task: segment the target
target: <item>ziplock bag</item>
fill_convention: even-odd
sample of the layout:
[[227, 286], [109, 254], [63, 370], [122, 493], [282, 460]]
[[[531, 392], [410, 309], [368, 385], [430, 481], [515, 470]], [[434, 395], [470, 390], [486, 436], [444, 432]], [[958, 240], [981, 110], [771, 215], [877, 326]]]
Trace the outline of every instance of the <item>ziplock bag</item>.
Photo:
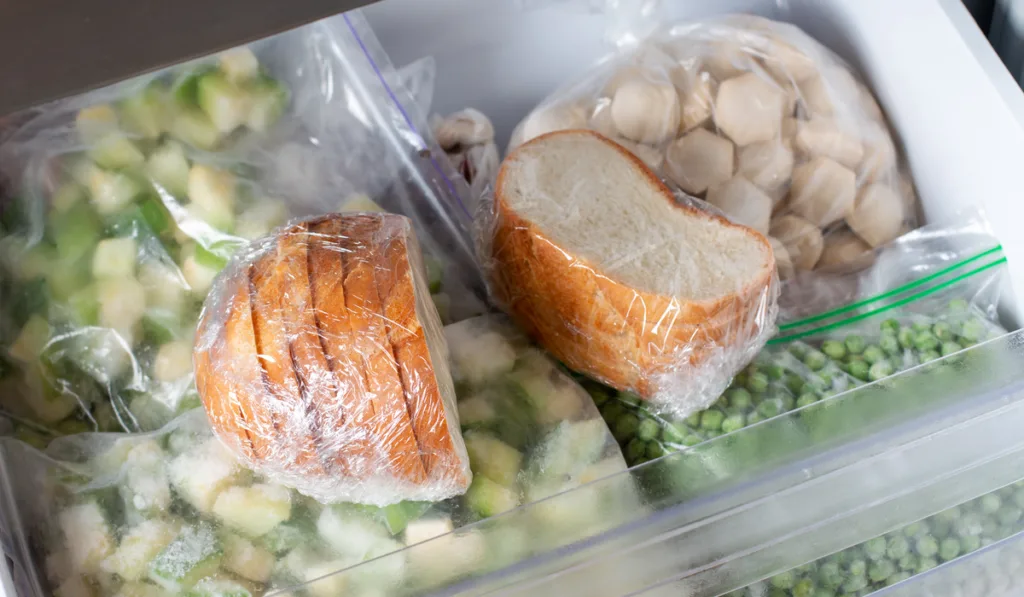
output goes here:
[[661, 416], [644, 407], [634, 395], [614, 392], [591, 382], [585, 382], [631, 465], [723, 435], [926, 363], [1007, 333], [998, 322], [996, 309], [1006, 270], [1003, 252], [977, 215], [965, 214], [955, 227], [927, 226], [882, 250], [874, 266], [861, 274], [860, 288], [872, 293], [840, 308], [781, 325], [776, 335], [746, 369], [739, 373], [713, 407], [683, 419]]
[[620, 143], [677, 188], [718, 207], [735, 221], [752, 227], [773, 238], [780, 277], [785, 281], [808, 272], [855, 271], [870, 265], [874, 250], [916, 226], [916, 201], [910, 180], [882, 112], [870, 91], [843, 61], [796, 27], [749, 15], [735, 15], [662, 26], [658, 31], [599, 61], [591, 72], [552, 94], [517, 126], [509, 149], [544, 133], [564, 129], [590, 128]]
[[3, 409], [13, 418], [60, 434], [87, 430], [145, 430], [158, 428], [179, 413], [198, 404], [191, 379], [190, 345], [199, 306], [216, 273], [239, 245], [270, 231], [291, 216], [347, 210], [371, 197], [380, 207], [411, 216], [431, 265], [433, 285], [453, 318], [479, 312], [477, 274], [463, 205], [467, 187], [442, 161], [417, 110], [406, 111], [410, 98], [386, 80], [398, 78], [359, 14], [348, 14], [206, 59], [35, 109], [0, 146], [3, 167], [19, 200], [4, 206], [1, 247], [3, 285]]
[[[450, 325], [445, 331], [453, 350], [464, 431], [475, 477], [467, 495], [436, 504], [406, 501], [383, 508], [345, 504], [324, 505], [258, 476], [243, 466], [216, 440], [201, 409], [186, 413], [154, 434], [84, 434], [56, 439], [44, 454], [10, 438], [0, 439], [5, 492], [0, 511], [5, 528], [11, 529], [19, 587], [24, 595], [71, 594], [86, 587], [94, 596], [186, 594], [249, 596], [277, 589], [303, 589], [313, 596], [381, 594], [392, 587], [432, 587], [503, 566], [553, 546], [561, 546], [611, 528], [621, 516], [640, 507], [631, 490], [586, 491], [577, 500], [544, 498], [624, 470], [626, 464], [585, 392], [501, 318], [487, 316]], [[472, 524], [514, 509], [517, 524]], [[331, 574], [384, 555], [357, 575]], [[429, 541], [415, 550], [401, 553], [403, 547]]]

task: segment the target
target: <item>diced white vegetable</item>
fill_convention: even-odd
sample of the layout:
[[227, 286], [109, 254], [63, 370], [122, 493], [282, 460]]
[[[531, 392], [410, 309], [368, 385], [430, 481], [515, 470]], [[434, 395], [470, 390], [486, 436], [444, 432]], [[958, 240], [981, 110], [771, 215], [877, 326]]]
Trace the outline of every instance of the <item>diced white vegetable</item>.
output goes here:
[[210, 150], [215, 149], [222, 136], [206, 114], [199, 110], [191, 109], [179, 110], [171, 120], [170, 131], [176, 138], [201, 149]]
[[250, 537], [258, 537], [265, 534], [277, 525], [289, 519], [291, 515], [291, 492], [282, 486], [267, 484], [256, 484], [249, 487], [228, 487], [217, 496], [211, 512], [228, 526], [241, 532]]
[[214, 280], [219, 272], [219, 270], [200, 264], [194, 255], [186, 257], [182, 265], [182, 273], [193, 294], [202, 297], [206, 295], [210, 289]]
[[483, 432], [473, 432], [466, 434], [465, 441], [471, 464], [472, 469], [475, 475], [483, 475], [496, 482], [507, 487], [514, 486], [522, 466], [522, 455], [519, 451], [498, 439]]
[[409, 552], [411, 566], [417, 577], [422, 576], [437, 584], [446, 584], [455, 580], [464, 573], [474, 571], [483, 563], [488, 553], [488, 546], [481, 531], [472, 530], [447, 535], [430, 543], [420, 546]]
[[144, 521], [128, 530], [117, 549], [114, 553], [102, 561], [100, 566], [102, 571], [121, 576], [124, 580], [133, 581], [140, 580], [147, 574], [149, 563], [177, 536], [179, 529], [176, 524], [157, 519], [144, 520]]
[[734, 142], [740, 146], [762, 141], [767, 141], [779, 137], [786, 99], [786, 94], [767, 79], [756, 73], [750, 72], [724, 81], [720, 84], [715, 103], [714, 119], [719, 128]]
[[116, 593], [115, 597], [170, 597], [170, 594], [164, 589], [156, 585], [145, 582], [128, 582], [123, 584], [119, 591]]
[[796, 269], [808, 271], [814, 268], [822, 255], [824, 244], [820, 228], [812, 223], [798, 216], [789, 214], [773, 219], [770, 229], [770, 235], [782, 243], [792, 264]]
[[170, 382], [187, 376], [192, 370], [192, 342], [180, 340], [167, 343], [161, 346], [154, 360], [153, 370], [154, 378], [159, 381]]
[[567, 421], [563, 422], [545, 438], [544, 444], [538, 448], [531, 466], [537, 474], [548, 478], [561, 479], [578, 476], [582, 470], [598, 460], [605, 448], [608, 437], [606, 427], [602, 419], [596, 418], [577, 422]]
[[129, 332], [141, 319], [145, 312], [145, 290], [138, 281], [130, 277], [102, 279], [97, 282], [97, 296], [100, 307], [99, 319], [102, 326], [122, 332]]
[[702, 193], [709, 187], [729, 179], [734, 173], [734, 145], [730, 141], [702, 128], [698, 128], [691, 131], [670, 145], [666, 154], [665, 168], [668, 176], [685, 191], [694, 195]]
[[79, 575], [74, 575], [62, 583], [57, 588], [54, 592], [54, 597], [95, 597], [96, 594], [93, 588], [83, 576]]
[[480, 395], [474, 395], [459, 402], [458, 405], [459, 421], [461, 426], [465, 427], [477, 424], [492, 422], [496, 418], [497, 414], [491, 402], [486, 396]]
[[129, 495], [131, 505], [138, 511], [148, 515], [154, 515], [166, 512], [171, 506], [171, 493], [166, 470], [165, 455], [159, 444], [153, 440], [146, 440], [140, 442], [127, 453], [126, 463], [125, 488]]
[[234, 214], [230, 211], [226, 209], [220, 209], [216, 211], [211, 210], [197, 203], [190, 203], [186, 206], [186, 210], [190, 219], [197, 222], [201, 222], [221, 232], [231, 233], [235, 227]]
[[168, 264], [154, 261], [147, 261], [139, 265], [138, 279], [145, 291], [145, 299], [147, 307], [156, 308], [174, 314], [180, 314], [185, 306], [186, 292], [185, 281], [180, 274]]
[[43, 424], [55, 424], [66, 418], [78, 408], [79, 404], [76, 396], [69, 392], [63, 392], [55, 390], [47, 379], [41, 365], [37, 362], [25, 368], [23, 380], [25, 387], [29, 388], [30, 395], [39, 398], [26, 401], [36, 419]]
[[249, 240], [253, 240], [265, 236], [276, 227], [284, 223], [288, 217], [288, 212], [284, 202], [272, 199], [264, 199], [257, 202], [240, 214], [235, 229], [236, 235]]
[[634, 142], [657, 145], [673, 137], [679, 128], [680, 110], [678, 92], [669, 81], [654, 81], [647, 77], [634, 77], [621, 84], [615, 92], [611, 102], [610, 115], [615, 128], [620, 135]]
[[736, 176], [725, 182], [709, 187], [706, 198], [707, 202], [722, 210], [732, 221], [752, 228], [763, 234], [768, 232], [773, 204], [772, 199], [757, 186], [742, 176]]
[[350, 196], [343, 200], [339, 210], [341, 212], [386, 212], [381, 206], [375, 202], [366, 194], [359, 193]]
[[121, 133], [113, 132], [104, 135], [97, 139], [89, 149], [88, 154], [100, 167], [113, 170], [118, 170], [141, 165], [145, 161], [145, 157], [139, 148]]
[[235, 176], [230, 172], [201, 164], [194, 164], [189, 172], [188, 183], [188, 191], [189, 199], [201, 208], [203, 214], [208, 218], [214, 220], [209, 222], [216, 227], [223, 224], [222, 220], [229, 220], [233, 219], [237, 182]]
[[514, 366], [517, 354], [515, 349], [502, 334], [496, 331], [482, 328], [478, 325], [473, 325], [473, 320], [469, 320], [464, 324], [446, 325], [444, 332], [450, 349], [453, 366], [453, 376], [456, 381], [467, 381], [471, 383], [479, 383], [510, 371]]
[[259, 63], [254, 53], [248, 47], [238, 47], [221, 53], [219, 56], [219, 66], [221, 70], [230, 81], [237, 83], [243, 82], [253, 78], [259, 74]]
[[276, 558], [268, 551], [256, 546], [246, 539], [232, 533], [225, 533], [222, 538], [224, 557], [222, 564], [225, 569], [249, 580], [264, 583], [269, 580]]
[[79, 185], [73, 182], [69, 182], [60, 186], [53, 194], [51, 198], [51, 204], [53, 209], [58, 213], [66, 213], [72, 206], [85, 199], [85, 190]]
[[807, 121], [801, 121], [798, 125], [798, 130], [794, 140], [796, 148], [809, 157], [824, 156], [830, 158], [851, 169], [856, 168], [864, 156], [864, 148], [858, 137], [848, 132], [834, 120], [822, 117], [817, 117]]
[[240, 482], [244, 474], [242, 469], [237, 462], [216, 439], [210, 440], [188, 452], [179, 455], [170, 463], [170, 476], [172, 484], [181, 497], [203, 514], [211, 514], [216, 499], [222, 491], [233, 484]]
[[575, 418], [581, 413], [585, 396], [576, 384], [558, 374], [554, 365], [544, 353], [536, 349], [530, 349], [520, 354], [520, 362], [510, 377], [517, 383], [535, 410], [538, 422], [545, 425]]
[[453, 526], [451, 519], [447, 517], [429, 518], [420, 519], [410, 522], [405, 531], [405, 543], [407, 547], [430, 540], [452, 532]]
[[108, 104], [97, 104], [80, 110], [76, 116], [76, 127], [80, 137], [85, 143], [89, 143], [97, 137], [117, 128], [117, 114], [113, 107]]
[[350, 566], [354, 563], [347, 561], [329, 561], [311, 565], [304, 570], [301, 578], [307, 583], [304, 587], [311, 597], [336, 597], [347, 594], [348, 582], [348, 576], [336, 573]]
[[38, 314], [34, 314], [28, 320], [17, 337], [7, 351], [10, 356], [25, 363], [32, 363], [38, 360], [41, 352], [49, 340], [51, 331], [49, 324], [45, 318]]
[[384, 550], [393, 551], [401, 546], [390, 537], [386, 529], [358, 513], [343, 512], [336, 508], [324, 508], [317, 521], [317, 531], [321, 538], [339, 555], [360, 561], [371, 553]]
[[92, 203], [100, 214], [109, 215], [119, 211], [131, 203], [141, 190], [141, 186], [125, 174], [106, 171], [96, 167], [91, 171], [88, 183]]
[[777, 139], [771, 141], [752, 143], [740, 149], [737, 156], [737, 173], [764, 190], [770, 191], [778, 189], [788, 181], [792, 173], [794, 159], [792, 151]]
[[197, 84], [197, 96], [198, 104], [210, 119], [216, 129], [223, 134], [229, 134], [244, 123], [249, 113], [251, 102], [251, 97], [237, 85], [229, 80], [222, 72], [213, 71], [201, 76]]
[[203, 579], [213, 574], [219, 569], [223, 554], [220, 543], [212, 527], [205, 525], [184, 527], [178, 534], [150, 563], [148, 578], [167, 590], [175, 593], [187, 590]]
[[115, 547], [115, 541], [103, 512], [96, 502], [90, 501], [75, 505], [61, 512], [59, 516], [59, 524], [65, 539], [65, 544], [69, 552], [72, 569], [78, 573], [89, 574], [98, 571], [101, 562], [112, 553]]
[[146, 170], [149, 177], [156, 183], [164, 187], [169, 193], [178, 198], [182, 198], [187, 194], [190, 166], [184, 150], [180, 144], [172, 141], [167, 141], [151, 153], [147, 161]]
[[853, 210], [857, 190], [855, 173], [832, 159], [825, 157], [817, 157], [794, 168], [789, 201], [788, 205], [793, 212], [819, 227], [825, 227], [849, 215]]
[[904, 199], [888, 186], [876, 183], [867, 186], [861, 190], [854, 209], [846, 218], [846, 222], [855, 233], [872, 247], [878, 247], [894, 239], [899, 235], [904, 223]]
[[94, 278], [130, 278], [135, 272], [135, 268], [137, 249], [137, 244], [134, 238], [130, 237], [104, 239], [97, 244], [93, 257], [92, 268]]

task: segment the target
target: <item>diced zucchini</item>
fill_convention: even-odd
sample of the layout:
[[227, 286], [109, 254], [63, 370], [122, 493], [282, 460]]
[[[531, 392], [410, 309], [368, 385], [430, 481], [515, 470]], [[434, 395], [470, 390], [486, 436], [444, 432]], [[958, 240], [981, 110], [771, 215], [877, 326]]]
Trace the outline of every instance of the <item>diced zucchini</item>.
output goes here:
[[187, 452], [181, 454], [172, 460], [169, 468], [172, 485], [179, 495], [201, 513], [206, 514], [212, 513], [216, 499], [222, 491], [236, 483], [240, 483], [246, 474], [233, 456], [215, 439], [211, 439]]
[[304, 588], [310, 597], [338, 597], [347, 594], [348, 584], [348, 575], [337, 573], [351, 566], [352, 562], [344, 561], [330, 561], [312, 564], [304, 569], [302, 579], [305, 583]]
[[100, 563], [114, 552], [115, 544], [111, 529], [102, 510], [95, 501], [88, 501], [70, 507], [59, 514], [59, 524], [65, 539], [65, 544], [69, 552], [72, 571], [83, 574], [89, 574], [99, 571]]
[[104, 278], [97, 281], [97, 296], [100, 306], [99, 321], [103, 326], [114, 330], [121, 334], [130, 346], [134, 327], [142, 318], [146, 310], [145, 295], [145, 288], [133, 277]]
[[190, 166], [183, 147], [179, 143], [172, 141], [167, 141], [150, 153], [146, 166], [146, 173], [155, 183], [161, 186], [174, 197], [182, 198], [188, 193], [188, 183]]
[[288, 90], [277, 80], [264, 76], [256, 79], [247, 89], [249, 96], [249, 109], [245, 122], [250, 129], [258, 133], [263, 133], [269, 130], [271, 126], [277, 122], [287, 107], [289, 96]]
[[443, 265], [436, 259], [429, 255], [424, 257], [424, 261], [429, 289], [432, 294], [439, 292], [441, 290], [443, 274]]
[[453, 376], [456, 382], [464, 381], [474, 384], [478, 384], [506, 373], [514, 367], [517, 355], [516, 350], [500, 332], [480, 327], [473, 319], [462, 323], [446, 326], [444, 330], [451, 354], [453, 366]]
[[81, 575], [76, 574], [66, 580], [58, 586], [54, 592], [54, 597], [95, 597], [97, 593], [94, 587]]
[[58, 257], [63, 260], [79, 259], [92, 250], [101, 237], [101, 225], [93, 210], [85, 203], [78, 202], [61, 214], [54, 213], [49, 222], [49, 233], [57, 250]]
[[451, 297], [446, 293], [437, 293], [431, 295], [432, 301], [438, 313], [438, 315], [443, 324], [451, 321]]
[[567, 421], [560, 424], [545, 439], [544, 444], [536, 449], [530, 463], [531, 475], [551, 479], [561, 479], [578, 476], [581, 472], [600, 458], [609, 440], [607, 428], [601, 418], [573, 422]]
[[237, 179], [231, 172], [202, 164], [194, 164], [189, 172], [188, 181], [188, 195], [190, 200], [199, 205], [208, 213], [217, 214], [225, 213], [233, 214], [236, 197]]
[[112, 170], [119, 170], [139, 166], [144, 163], [145, 157], [140, 149], [122, 133], [110, 132], [96, 139], [87, 152], [90, 157], [102, 168]]
[[202, 75], [197, 84], [197, 99], [200, 107], [210, 119], [214, 126], [220, 133], [227, 135], [231, 133], [245, 122], [249, 114], [252, 99], [250, 95], [228, 79], [223, 72], [212, 71]]
[[481, 475], [476, 475], [473, 480], [465, 496], [466, 505], [474, 512], [484, 518], [497, 515], [515, 509], [519, 504], [519, 499], [516, 492]]
[[260, 537], [282, 522], [287, 521], [291, 515], [291, 492], [282, 486], [267, 484], [256, 484], [249, 487], [228, 487], [217, 496], [212, 510], [213, 514], [228, 526], [250, 537]]
[[38, 360], [41, 352], [49, 340], [51, 331], [50, 325], [44, 317], [35, 314], [28, 320], [15, 340], [8, 349], [8, 355], [24, 363], [32, 363]]
[[154, 81], [135, 94], [122, 101], [120, 105], [121, 120], [129, 130], [147, 139], [156, 139], [164, 131], [168, 108], [167, 91], [161, 82]]
[[148, 575], [151, 580], [169, 591], [176, 593], [187, 590], [204, 578], [210, 576], [218, 570], [223, 556], [222, 548], [213, 527], [207, 524], [184, 527], [171, 542], [150, 562]]
[[230, 81], [237, 83], [241, 83], [256, 77], [260, 73], [258, 60], [253, 52], [247, 47], [242, 46], [221, 53], [218, 58], [219, 68]]
[[418, 546], [409, 552], [410, 563], [418, 577], [424, 578], [432, 584], [449, 584], [465, 573], [475, 572], [487, 556], [488, 546], [483, 534], [475, 530], [449, 534], [428, 544]]
[[348, 196], [339, 208], [339, 212], [378, 212], [383, 213], [387, 211], [374, 201], [367, 195], [361, 193]]
[[123, 209], [133, 201], [143, 190], [141, 185], [127, 174], [108, 171], [97, 168], [91, 174], [88, 185], [92, 202], [98, 213], [105, 215], [111, 215]]
[[392, 539], [386, 529], [369, 519], [361, 512], [340, 507], [332, 507], [323, 509], [317, 521], [317, 531], [320, 536], [338, 555], [354, 559], [358, 561], [366, 558], [369, 553], [382, 550], [393, 551], [401, 546]]
[[94, 278], [129, 278], [134, 275], [138, 247], [134, 238], [130, 237], [104, 239], [97, 244], [93, 257], [92, 270]]
[[195, 254], [186, 257], [181, 267], [183, 275], [193, 294], [200, 297], [205, 297], [209, 291], [220, 269], [202, 265], [197, 260]]
[[431, 504], [427, 502], [404, 501], [380, 508], [378, 512], [379, 518], [383, 521], [386, 528], [393, 537], [402, 534], [408, 525], [419, 518], [430, 508]]
[[186, 283], [180, 273], [173, 268], [171, 264], [158, 261], [146, 261], [140, 264], [138, 278], [145, 291], [145, 298], [147, 307], [160, 310], [178, 316], [183, 312], [186, 300]]
[[153, 369], [154, 378], [160, 381], [168, 382], [180, 379], [190, 374], [192, 370], [192, 342], [181, 340], [167, 343], [161, 346], [154, 360]]
[[174, 114], [170, 122], [170, 133], [176, 138], [184, 142], [204, 150], [214, 150], [222, 138], [216, 126], [212, 123], [207, 115], [198, 109], [181, 109]]
[[275, 554], [280, 555], [292, 550], [302, 544], [309, 539], [309, 533], [298, 526], [291, 524], [284, 523], [277, 526], [260, 538], [260, 542], [266, 549]]
[[264, 199], [255, 203], [239, 215], [235, 231], [236, 235], [251, 241], [265, 236], [275, 228], [285, 223], [288, 217], [288, 212], [284, 202], [272, 199]]
[[115, 597], [171, 597], [169, 593], [161, 587], [147, 582], [128, 582], [123, 584], [119, 591], [116, 593]]
[[547, 356], [537, 349], [529, 349], [522, 354], [510, 378], [518, 386], [533, 408], [541, 425], [548, 425], [575, 418], [581, 414], [586, 395], [574, 382], [557, 372], [555, 365]]
[[115, 552], [101, 562], [101, 570], [108, 573], [115, 574], [128, 581], [136, 581], [144, 578], [148, 572], [149, 563], [173, 541], [180, 531], [176, 524], [157, 519], [143, 521], [126, 532]]
[[123, 330], [108, 327], [95, 327], [81, 330], [74, 338], [71, 345], [65, 354], [82, 371], [101, 384], [109, 384], [133, 368], [134, 362], [132, 351], [134, 339], [134, 331], [131, 327]]
[[406, 546], [411, 546], [452, 532], [453, 526], [451, 519], [447, 517], [429, 518], [417, 520], [410, 523], [406, 528], [404, 540]]
[[84, 143], [89, 143], [99, 136], [117, 128], [118, 124], [117, 114], [113, 107], [108, 104], [98, 104], [80, 110], [76, 117], [76, 126], [79, 136]]
[[275, 561], [274, 555], [244, 538], [232, 533], [226, 533], [221, 537], [224, 551], [224, 558], [222, 564], [225, 569], [247, 579], [265, 584], [269, 580]]
[[252, 597], [252, 593], [249, 588], [239, 582], [224, 578], [207, 578], [199, 582], [185, 593], [183, 597]]
[[66, 301], [83, 288], [89, 285], [91, 276], [91, 261], [90, 257], [92, 247], [89, 247], [89, 252], [85, 252], [81, 259], [61, 258], [52, 262], [46, 278], [46, 289], [52, 299], [58, 302]]
[[58, 187], [51, 197], [51, 207], [58, 213], [65, 213], [73, 206], [86, 198], [85, 189], [80, 185], [73, 182], [67, 182]]
[[165, 462], [166, 455], [155, 440], [149, 439], [140, 442], [130, 450], [127, 456], [124, 485], [125, 501], [131, 504], [134, 509], [147, 516], [154, 516], [167, 512], [171, 504], [171, 493], [168, 481]]
[[142, 329], [145, 342], [152, 345], [162, 345], [170, 343], [178, 339], [181, 334], [181, 318], [179, 314], [156, 308], [146, 310], [142, 323]]
[[[186, 208], [189, 219], [199, 222], [220, 232], [231, 234], [235, 227], [234, 214], [227, 210], [223, 209], [216, 211], [208, 209], [197, 203], [189, 203]], [[204, 230], [195, 235], [201, 239], [207, 234]]]
[[77, 397], [69, 392], [65, 393], [54, 387], [47, 378], [46, 371], [41, 363], [35, 362], [24, 368], [23, 373], [23, 385], [28, 388], [25, 401], [36, 419], [41, 423], [48, 425], [52, 425], [68, 417], [78, 408], [79, 404]]
[[155, 236], [161, 237], [165, 237], [171, 233], [176, 225], [168, 211], [164, 206], [161, 200], [156, 196], [148, 194], [139, 201], [138, 210], [139, 215], [144, 223]]
[[473, 473], [477, 476], [482, 475], [506, 487], [514, 487], [519, 473], [522, 467], [523, 456], [519, 451], [498, 439], [480, 431], [474, 431], [466, 434], [465, 441], [470, 460]]
[[57, 256], [55, 249], [51, 245], [41, 243], [33, 246], [22, 252], [15, 257], [16, 261], [13, 266], [20, 280], [32, 280], [46, 276]]
[[497, 413], [492, 403], [483, 395], [476, 394], [458, 402], [458, 409], [460, 425], [464, 427], [471, 427], [491, 424], [497, 419]]

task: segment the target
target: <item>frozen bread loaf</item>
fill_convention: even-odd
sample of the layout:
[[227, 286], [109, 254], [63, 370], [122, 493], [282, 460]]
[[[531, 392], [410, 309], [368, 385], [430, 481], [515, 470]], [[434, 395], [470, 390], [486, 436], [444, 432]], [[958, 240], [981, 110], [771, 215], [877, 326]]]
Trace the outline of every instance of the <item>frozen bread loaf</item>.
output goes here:
[[347, 501], [383, 505], [404, 500], [436, 501], [465, 492], [470, 482], [469, 460], [459, 431], [447, 350], [438, 315], [431, 301], [422, 259], [409, 219], [392, 214], [367, 213], [325, 216], [293, 223], [243, 249], [217, 280], [203, 310], [193, 352], [197, 386], [214, 429], [221, 440], [255, 470], [323, 502]]

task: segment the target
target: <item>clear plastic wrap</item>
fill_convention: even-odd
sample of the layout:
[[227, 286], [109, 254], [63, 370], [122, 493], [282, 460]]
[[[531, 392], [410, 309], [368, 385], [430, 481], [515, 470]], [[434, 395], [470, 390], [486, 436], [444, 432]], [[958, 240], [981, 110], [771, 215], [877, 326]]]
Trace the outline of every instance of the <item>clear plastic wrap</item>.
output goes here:
[[856, 297], [846, 306], [779, 326], [779, 333], [735, 378], [712, 407], [684, 418], [662, 415], [644, 406], [634, 394], [615, 391], [590, 381], [583, 382], [595, 400], [631, 466], [815, 403], [863, 384], [879, 380], [1007, 333], [998, 322], [997, 304], [1005, 276], [1005, 259], [999, 246], [976, 219], [966, 217], [953, 228], [925, 227], [882, 250], [874, 266], [861, 274], [860, 288], [873, 294]]
[[479, 313], [482, 288], [473, 255], [466, 184], [441, 160], [424, 121], [396, 80], [416, 78], [411, 70], [398, 77], [357, 12], [318, 23], [242, 48], [36, 109], [17, 119], [0, 144], [0, 166], [13, 200], [4, 203], [0, 248], [0, 296], [5, 308], [0, 321], [0, 410], [18, 422], [17, 432], [37, 440], [87, 430], [152, 430], [199, 403], [191, 379], [190, 347], [201, 302], [214, 277], [236, 248], [296, 216], [333, 212], [369, 196], [384, 209], [412, 216], [429, 263], [431, 288], [448, 319]]
[[494, 299], [528, 334], [569, 368], [621, 390], [631, 392], [651, 402], [656, 409], [682, 416], [707, 407], [725, 389], [733, 375], [755, 355], [773, 331], [776, 313], [777, 281], [771, 247], [763, 235], [747, 227], [737, 225], [685, 199], [681, 201], [627, 150], [593, 132], [580, 130], [551, 133], [525, 144], [503, 161], [493, 195], [479, 216], [480, 253]]
[[910, 180], [882, 111], [868, 88], [843, 61], [796, 27], [746, 14], [668, 26], [600, 62], [589, 74], [555, 92], [522, 121], [513, 134], [509, 149], [547, 132], [588, 127], [617, 141], [675, 186], [718, 207], [732, 219], [770, 235], [784, 288], [788, 279], [827, 272], [858, 270], [870, 264], [875, 250], [917, 225], [916, 201]]
[[[546, 497], [627, 470], [620, 452], [584, 391], [501, 317], [487, 316], [448, 326], [444, 332], [451, 343], [475, 482], [468, 494], [439, 503], [405, 501], [384, 507], [347, 504], [323, 505], [245, 468], [216, 438], [201, 408], [185, 414], [157, 432], [148, 434], [84, 434], [56, 439], [43, 454], [12, 438], [0, 438], [0, 517], [13, 540], [3, 546], [13, 560], [19, 590], [24, 597], [73, 596], [84, 586], [93, 597], [178, 594], [253, 596], [279, 591], [321, 596], [391, 594], [391, 589], [417, 587], [425, 590], [453, 583], [466, 575], [484, 573], [597, 534], [636, 514], [641, 507], [630, 484], [608, 483], [573, 496]], [[510, 510], [505, 516], [479, 524], [475, 522]], [[357, 572], [340, 573], [364, 562]]]
[[438, 143], [447, 154], [453, 165], [470, 184], [473, 197], [482, 196], [487, 189], [493, 187], [501, 160], [494, 138], [495, 133], [493, 125], [487, 117], [478, 110], [468, 108], [444, 117], [437, 115], [432, 116], [432, 127]]
[[370, 213], [323, 216], [290, 224], [238, 252], [216, 281], [204, 304], [196, 336], [194, 353], [196, 384], [216, 434], [250, 469], [325, 503], [352, 502], [386, 505], [403, 500], [438, 501], [465, 492], [470, 482], [469, 459], [458, 428], [454, 391], [440, 319], [430, 299], [427, 278], [420, 249], [408, 217]]

